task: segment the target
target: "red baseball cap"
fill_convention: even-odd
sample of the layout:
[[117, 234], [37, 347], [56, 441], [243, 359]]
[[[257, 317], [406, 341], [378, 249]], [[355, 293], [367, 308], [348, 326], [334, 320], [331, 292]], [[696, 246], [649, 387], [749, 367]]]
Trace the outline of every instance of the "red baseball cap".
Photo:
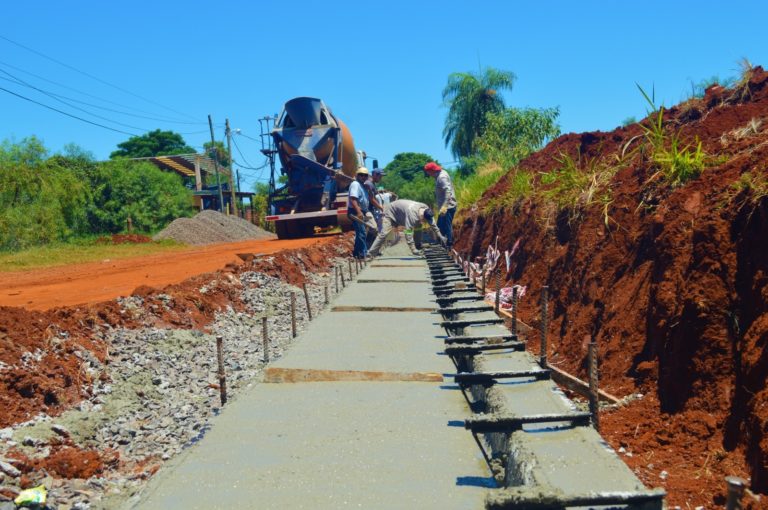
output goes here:
[[438, 172], [442, 170], [442, 169], [437, 163], [433, 162], [429, 162], [424, 166], [424, 170], [427, 172]]

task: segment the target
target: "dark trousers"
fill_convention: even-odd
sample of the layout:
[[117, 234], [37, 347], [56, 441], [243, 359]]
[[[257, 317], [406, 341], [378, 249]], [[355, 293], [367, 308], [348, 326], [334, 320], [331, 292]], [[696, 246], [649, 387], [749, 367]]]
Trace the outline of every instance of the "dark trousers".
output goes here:
[[456, 206], [447, 210], [445, 214], [438, 217], [437, 221], [437, 225], [442, 235], [446, 238], [447, 244], [449, 247], [453, 245], [452, 222], [456, 211]]
[[367, 254], [367, 238], [366, 226], [362, 222], [353, 220], [353, 224], [355, 233], [355, 237], [353, 251], [353, 257], [358, 258], [364, 258]]

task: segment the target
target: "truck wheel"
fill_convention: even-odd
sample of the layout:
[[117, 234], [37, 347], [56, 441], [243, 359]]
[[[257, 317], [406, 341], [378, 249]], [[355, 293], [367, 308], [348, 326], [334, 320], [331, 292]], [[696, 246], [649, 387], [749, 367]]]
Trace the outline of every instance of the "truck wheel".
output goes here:
[[275, 229], [278, 239], [292, 239], [296, 237], [294, 230], [290, 222], [280, 221], [275, 223]]

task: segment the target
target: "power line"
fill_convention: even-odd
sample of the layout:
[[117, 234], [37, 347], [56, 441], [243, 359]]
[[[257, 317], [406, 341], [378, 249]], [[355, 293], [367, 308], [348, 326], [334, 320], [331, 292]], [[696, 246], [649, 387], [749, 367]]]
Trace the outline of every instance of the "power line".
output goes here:
[[162, 122], [182, 124], [196, 124], [203, 125], [207, 123], [200, 121], [190, 121], [158, 116], [151, 112], [119, 103], [88, 93], [67, 85], [44, 77], [7, 63], [0, 60], [0, 65], [7, 67], [22, 73], [52, 84], [72, 91], [79, 94], [127, 109], [155, 116], [144, 116], [113, 109], [79, 100], [65, 96], [52, 93], [53, 94], [66, 99], [97, 108], [122, 114]]
[[0, 38], [8, 42], [24, 49], [39, 56], [62, 66], [92, 79], [106, 85], [147, 102], [163, 108], [183, 116], [194, 119], [194, 117], [183, 112], [181, 112], [172, 108], [134, 93], [117, 85], [108, 82], [88, 73], [40, 52], [8, 38], [0, 34]]
[[243, 160], [247, 165], [252, 166], [245, 157], [239, 147], [234, 137], [232, 139], [233, 144], [234, 144], [237, 151], [240, 155]]
[[15, 82], [37, 91], [40, 92], [49, 97], [76, 110], [83, 112], [97, 118], [125, 127], [135, 129], [142, 131], [150, 131], [144, 128], [123, 123], [116, 121], [100, 115], [98, 115], [83, 108], [74, 105], [57, 97], [53, 94], [32, 85], [26, 82], [6, 71], [0, 68], [0, 72], [5, 74], [17, 81]]
[[1, 90], [15, 96], [43, 107], [70, 117], [87, 123], [93, 125], [116, 132], [126, 134], [132, 136], [139, 136], [139, 135], [107, 126], [85, 119], [50, 106], [37, 101], [4, 88], [0, 87]]

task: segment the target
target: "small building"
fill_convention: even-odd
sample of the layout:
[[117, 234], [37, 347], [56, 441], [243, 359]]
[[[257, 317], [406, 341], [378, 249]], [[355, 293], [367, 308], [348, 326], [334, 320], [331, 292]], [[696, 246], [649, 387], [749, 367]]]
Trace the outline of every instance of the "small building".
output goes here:
[[[210, 209], [219, 210], [219, 190], [216, 184], [216, 167], [213, 160], [207, 154], [180, 154], [182, 155], [160, 156], [134, 159], [148, 161], [162, 170], [175, 172], [181, 176], [186, 186], [193, 190], [193, 204], [198, 210]], [[233, 181], [231, 169], [219, 164], [218, 170], [221, 181], [221, 192], [224, 203], [221, 209], [224, 213], [232, 211], [231, 203], [232, 197], [230, 185]], [[252, 198], [254, 193], [250, 192], [236, 191], [234, 195], [238, 203], [238, 209], [240, 216], [245, 217], [245, 211], [252, 208]], [[244, 205], [244, 199], [247, 199], [248, 203]]]

